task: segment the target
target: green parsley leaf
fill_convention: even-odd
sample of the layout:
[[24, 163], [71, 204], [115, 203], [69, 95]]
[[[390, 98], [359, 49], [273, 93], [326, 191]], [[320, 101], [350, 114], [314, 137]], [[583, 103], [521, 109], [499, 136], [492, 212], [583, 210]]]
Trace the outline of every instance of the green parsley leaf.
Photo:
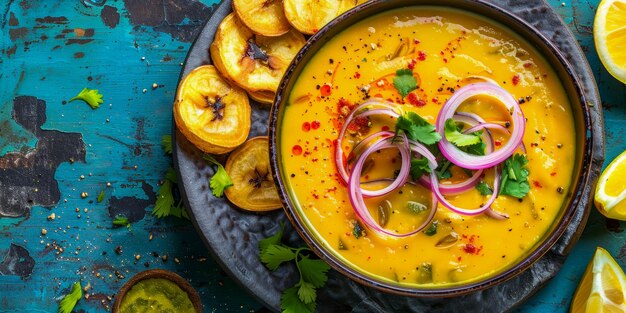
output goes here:
[[285, 223], [281, 222], [279, 231], [278, 231], [273, 235], [269, 237], [263, 239], [259, 241], [259, 253], [262, 254], [269, 246], [274, 245], [280, 245], [282, 236], [283, 236], [284, 232], [284, 224]]
[[81, 100], [88, 104], [92, 109], [96, 109], [100, 107], [100, 104], [104, 103], [103, 102], [103, 95], [98, 92], [98, 90], [92, 89], [84, 88], [78, 95], [70, 99], [69, 102], [71, 102], [75, 100]]
[[458, 147], [464, 147], [480, 143], [481, 139], [479, 135], [473, 134], [463, 134], [458, 130], [456, 122], [452, 119], [446, 119], [444, 129], [444, 134], [447, 140], [452, 143]]
[[491, 195], [493, 194], [493, 190], [483, 181], [480, 182], [480, 183], [476, 185], [476, 189], [480, 192], [481, 195]]
[[298, 296], [302, 302], [306, 304], [315, 303], [316, 297], [316, 291], [312, 284], [305, 281], [301, 281], [298, 291]]
[[311, 283], [314, 288], [319, 288], [323, 286], [326, 282], [328, 278], [326, 274], [330, 268], [328, 264], [322, 260], [318, 259], [311, 259], [307, 256], [303, 256], [298, 262], [298, 266], [300, 269], [303, 280]]
[[279, 245], [269, 245], [260, 255], [260, 259], [269, 269], [273, 271], [277, 269], [283, 262], [287, 262], [296, 259], [296, 254], [292, 250], [286, 247]]
[[163, 135], [162, 137], [161, 144], [163, 149], [166, 154], [171, 155], [173, 151], [172, 138], [172, 136], [170, 135]]
[[69, 294], [65, 295], [63, 299], [59, 302], [58, 313], [71, 313], [75, 306], [77, 302], [81, 299], [82, 295], [82, 288], [80, 282], [73, 283], [73, 285], [71, 290]]
[[410, 69], [401, 69], [396, 71], [396, 75], [393, 80], [394, 86], [398, 91], [403, 98], [407, 96], [413, 90], [417, 89], [417, 79], [413, 75], [413, 71]]
[[121, 226], [129, 226], [130, 224], [129, 220], [125, 216], [119, 215], [117, 215], [112, 222], [113, 225], [116, 226], [120, 227]]
[[228, 174], [222, 165], [210, 155], [204, 155], [204, 159], [208, 161], [214, 165], [217, 166], [217, 170], [212, 177], [210, 181], [210, 187], [214, 196], [218, 197], [222, 197], [225, 189], [233, 185], [232, 181]]
[[396, 132], [403, 131], [409, 139], [415, 140], [427, 145], [431, 145], [440, 141], [441, 135], [437, 133], [435, 127], [429, 123], [415, 112], [409, 112], [397, 118], [396, 127]]
[[410, 212], [417, 214], [427, 211], [428, 207], [425, 205], [421, 203], [414, 201], [408, 201], [407, 204], [407, 206]]
[[313, 302], [306, 304], [301, 300], [298, 294], [300, 289], [298, 286], [294, 286], [285, 290], [281, 297], [281, 309], [282, 313], [315, 313], [316, 304], [317, 303]]
[[437, 233], [438, 221], [433, 221], [429, 227], [425, 230], [424, 229], [424, 234], [426, 234], [428, 236], [432, 236], [436, 234]]
[[422, 157], [423, 158], [412, 158], [411, 161], [410, 174], [413, 180], [417, 180], [423, 175], [427, 173], [431, 173], [431, 170], [429, 166], [428, 161], [427, 159]]
[[526, 196], [530, 190], [530, 185], [528, 181], [528, 171], [525, 166], [529, 163], [527, 159], [524, 155], [516, 154], [505, 161], [505, 164], [502, 170], [501, 181], [500, 194], [512, 196], [520, 199]]
[[103, 189], [102, 192], [101, 190], [97, 197], [97, 203], [101, 203], [104, 199], [105, 195], [105, 193]]

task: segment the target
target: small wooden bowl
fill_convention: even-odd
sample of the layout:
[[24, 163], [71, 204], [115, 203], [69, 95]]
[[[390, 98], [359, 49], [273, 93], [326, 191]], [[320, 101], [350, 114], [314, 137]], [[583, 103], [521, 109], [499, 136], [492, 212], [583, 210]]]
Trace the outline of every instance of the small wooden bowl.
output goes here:
[[134, 276], [121, 287], [116, 296], [116, 299], [112, 308], [112, 313], [119, 313], [122, 300], [128, 291], [137, 283], [142, 280], [155, 278], [166, 279], [177, 284], [182, 290], [186, 292], [196, 311], [199, 313], [203, 313], [203, 305], [198, 293], [185, 279], [173, 272], [167, 270], [157, 269], [150, 270], [147, 270], [139, 273]]

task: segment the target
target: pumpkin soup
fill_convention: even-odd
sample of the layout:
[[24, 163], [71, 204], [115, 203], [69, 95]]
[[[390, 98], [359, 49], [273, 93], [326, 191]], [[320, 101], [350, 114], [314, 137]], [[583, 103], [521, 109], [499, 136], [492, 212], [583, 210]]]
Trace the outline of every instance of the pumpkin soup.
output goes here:
[[535, 49], [500, 25], [475, 15], [438, 7], [410, 7], [382, 13], [353, 25], [327, 42], [306, 65], [294, 84], [286, 106], [279, 135], [283, 178], [294, 202], [319, 242], [354, 269], [393, 283], [424, 288], [437, 288], [480, 280], [508, 268], [524, 257], [546, 233], [562, 209], [574, 171], [575, 131], [569, 100], [557, 75]]

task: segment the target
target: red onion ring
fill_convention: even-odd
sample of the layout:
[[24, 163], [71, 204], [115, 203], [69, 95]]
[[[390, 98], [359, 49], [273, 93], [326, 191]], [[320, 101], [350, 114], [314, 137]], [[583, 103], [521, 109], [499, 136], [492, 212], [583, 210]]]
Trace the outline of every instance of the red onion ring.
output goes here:
[[[522, 141], [525, 127], [525, 118], [517, 102], [512, 95], [502, 88], [496, 85], [489, 83], [473, 83], [465, 86], [456, 91], [448, 101], [444, 105], [438, 115], [436, 126], [437, 131], [443, 136], [438, 145], [443, 155], [454, 164], [463, 168], [475, 170], [489, 168], [501, 163], [511, 156]], [[485, 95], [489, 95], [497, 99], [503, 103], [511, 113], [514, 127], [510, 140], [500, 149], [484, 156], [476, 156], [460, 150], [446, 139], [444, 133], [444, 125], [446, 120], [453, 117], [457, 108], [466, 100], [477, 95]]]
[[[390, 148], [397, 148], [403, 154], [409, 155], [408, 146], [408, 142], [405, 136], [401, 135], [403, 139], [401, 143], [393, 142], [394, 138], [385, 138], [378, 141], [367, 147], [357, 160], [348, 181], [348, 188], [350, 201], [358, 218], [369, 228], [376, 232], [385, 234], [394, 237], [405, 237], [410, 236], [422, 230], [430, 224], [436, 212], [437, 204], [437, 198], [432, 195], [432, 202], [429, 214], [425, 221], [413, 231], [399, 234], [386, 229], [380, 226], [375, 220], [364, 203], [364, 199], [360, 185], [360, 178], [364, 163], [368, 156], [378, 150]], [[408, 170], [405, 178], [403, 184], [408, 176]]]

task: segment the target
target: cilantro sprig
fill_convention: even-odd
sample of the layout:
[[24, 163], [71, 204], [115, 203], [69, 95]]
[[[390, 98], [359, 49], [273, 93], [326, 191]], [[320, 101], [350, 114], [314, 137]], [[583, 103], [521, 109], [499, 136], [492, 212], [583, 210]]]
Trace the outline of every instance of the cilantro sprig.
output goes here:
[[520, 199], [526, 196], [530, 190], [530, 185], [528, 181], [528, 170], [526, 166], [528, 163], [528, 159], [523, 155], [517, 153], [506, 160], [502, 170], [501, 183], [499, 194], [512, 196]]
[[[174, 196], [174, 189], [177, 184], [177, 176], [175, 171], [171, 166], [166, 173], [162, 183], [157, 191], [157, 196], [155, 205], [151, 215], [160, 218], [171, 216], [181, 218], [190, 219], [183, 205], [182, 200], [180, 200], [176, 203]], [[163, 150], [166, 154], [171, 155], [173, 150], [172, 145], [172, 139], [171, 135], [164, 135], [161, 142]]]
[[396, 127], [396, 133], [404, 132], [409, 139], [421, 142], [426, 145], [431, 145], [441, 141], [441, 135], [436, 131], [435, 127], [429, 123], [415, 112], [409, 112], [397, 118]]
[[493, 191], [491, 187], [489, 187], [489, 185], [483, 181], [482, 181], [476, 185], [476, 189], [478, 190], [481, 195], [492, 195], [493, 193]]
[[100, 104], [104, 103], [103, 102], [103, 95], [98, 92], [98, 90], [94, 89], [84, 88], [79, 94], [69, 100], [69, 102], [71, 102], [75, 100], [81, 100], [88, 104], [94, 110], [100, 107]]
[[299, 281], [292, 287], [285, 290], [281, 297], [281, 308], [282, 312], [295, 313], [311, 313], [315, 312], [317, 296], [317, 289], [325, 285], [328, 278], [327, 273], [330, 268], [330, 266], [320, 259], [311, 259], [309, 256], [311, 250], [305, 247], [295, 248], [287, 246], [280, 242], [284, 232], [284, 226], [282, 223], [280, 230], [275, 234], [260, 241], [259, 244], [259, 253], [261, 261], [272, 271], [276, 270], [280, 265], [286, 262], [295, 261], [300, 277]]
[[444, 134], [447, 140], [452, 143], [458, 147], [466, 147], [472, 145], [477, 144], [481, 141], [480, 134], [475, 133], [469, 134], [465, 134], [460, 132], [458, 128], [457, 123], [452, 119], [446, 119], [444, 127]]
[[58, 313], [71, 313], [75, 306], [77, 302], [81, 299], [82, 295], [82, 288], [80, 282], [75, 282], [72, 287], [70, 293], [64, 296], [64, 298], [60, 301], [58, 309]]
[[403, 98], [407, 96], [413, 90], [417, 89], [417, 79], [415, 78], [411, 69], [401, 69], [396, 71], [396, 75], [393, 80], [394, 86]]
[[428, 160], [427, 159], [422, 157], [423, 158], [412, 158], [411, 161], [410, 172], [411, 177], [413, 180], [417, 180], [423, 175], [429, 173], [431, 173], [431, 169], [429, 166]]
[[214, 196], [218, 197], [222, 197], [225, 189], [233, 185], [232, 181], [228, 174], [222, 165], [210, 155], [204, 155], [203, 158], [217, 167], [217, 169], [213, 175], [210, 180], [210, 187]]

